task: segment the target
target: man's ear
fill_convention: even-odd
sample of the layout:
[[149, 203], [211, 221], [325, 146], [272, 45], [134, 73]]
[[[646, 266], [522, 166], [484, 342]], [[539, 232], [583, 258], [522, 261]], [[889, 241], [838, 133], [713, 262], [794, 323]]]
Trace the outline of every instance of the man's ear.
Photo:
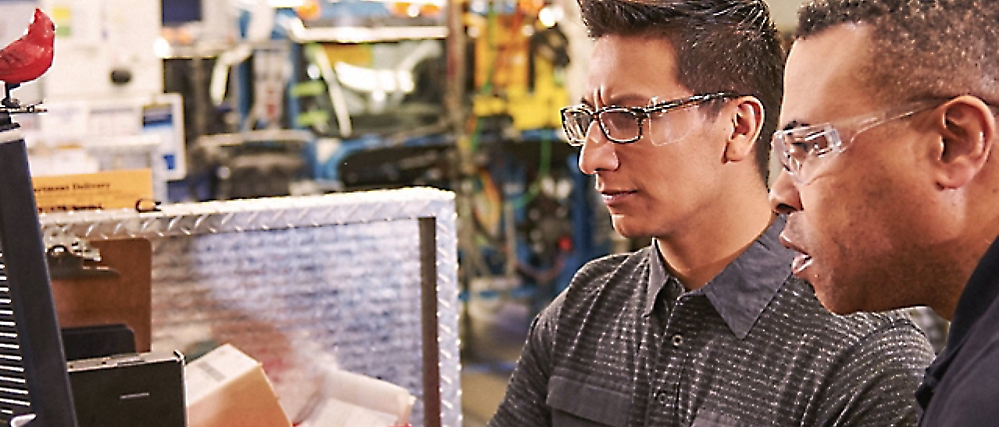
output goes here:
[[960, 96], [938, 107], [941, 111], [934, 122], [934, 130], [939, 134], [941, 141], [932, 151], [936, 182], [943, 188], [958, 188], [968, 183], [981, 171], [987, 160], [995, 142], [996, 132], [996, 120], [988, 104], [973, 96]]
[[744, 96], [736, 99], [733, 106], [734, 110], [729, 116], [733, 122], [726, 146], [725, 155], [725, 160], [735, 162], [744, 160], [748, 157], [754, 158], [755, 145], [764, 123], [765, 113], [762, 103], [754, 96]]

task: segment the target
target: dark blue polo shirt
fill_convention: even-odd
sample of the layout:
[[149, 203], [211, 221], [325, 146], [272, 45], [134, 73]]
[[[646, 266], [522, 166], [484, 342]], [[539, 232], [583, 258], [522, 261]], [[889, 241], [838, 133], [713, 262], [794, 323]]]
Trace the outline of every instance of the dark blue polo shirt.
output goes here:
[[973, 427], [980, 426], [999, 426], [999, 239], [991, 246], [979, 263], [963, 291], [953, 318], [946, 348], [928, 369], [922, 385], [917, 393], [917, 398], [926, 410], [919, 425], [928, 427], [947, 426]]

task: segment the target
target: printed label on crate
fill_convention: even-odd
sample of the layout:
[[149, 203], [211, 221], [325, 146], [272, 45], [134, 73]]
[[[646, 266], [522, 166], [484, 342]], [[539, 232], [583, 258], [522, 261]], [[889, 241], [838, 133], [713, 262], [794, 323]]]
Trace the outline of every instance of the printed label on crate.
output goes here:
[[34, 192], [39, 212], [44, 213], [63, 212], [83, 210], [135, 208], [143, 201], [149, 202], [153, 200], [152, 174], [150, 169], [137, 169], [100, 172], [91, 174], [66, 175], [33, 177]]

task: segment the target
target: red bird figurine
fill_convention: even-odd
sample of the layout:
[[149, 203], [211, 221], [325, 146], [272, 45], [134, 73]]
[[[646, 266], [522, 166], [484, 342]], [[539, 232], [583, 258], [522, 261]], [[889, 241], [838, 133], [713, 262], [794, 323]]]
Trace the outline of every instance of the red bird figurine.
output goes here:
[[10, 91], [23, 83], [37, 79], [49, 69], [52, 63], [54, 52], [55, 26], [51, 19], [39, 9], [35, 9], [33, 22], [29, 25], [25, 34], [5, 47], [0, 52], [0, 80], [5, 83], [5, 96], [2, 101], [3, 106], [9, 108], [20, 108], [19, 102], [10, 98]]

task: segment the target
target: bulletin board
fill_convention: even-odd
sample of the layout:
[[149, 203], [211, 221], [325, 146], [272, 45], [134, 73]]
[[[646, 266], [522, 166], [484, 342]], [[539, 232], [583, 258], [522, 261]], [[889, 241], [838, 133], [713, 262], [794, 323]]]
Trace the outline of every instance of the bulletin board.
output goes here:
[[152, 250], [151, 289], [151, 331], [153, 351], [181, 350], [190, 358], [221, 343], [230, 343], [261, 362], [292, 422], [313, 404], [325, 369], [331, 366], [388, 381], [406, 388], [418, 399], [411, 416], [413, 427], [461, 427], [456, 221], [453, 193], [426, 187], [301, 197], [291, 197], [168, 205], [159, 212], [139, 213], [129, 210], [46, 214], [41, 216], [43, 231], [63, 233], [93, 242], [130, 238], [148, 239]]

